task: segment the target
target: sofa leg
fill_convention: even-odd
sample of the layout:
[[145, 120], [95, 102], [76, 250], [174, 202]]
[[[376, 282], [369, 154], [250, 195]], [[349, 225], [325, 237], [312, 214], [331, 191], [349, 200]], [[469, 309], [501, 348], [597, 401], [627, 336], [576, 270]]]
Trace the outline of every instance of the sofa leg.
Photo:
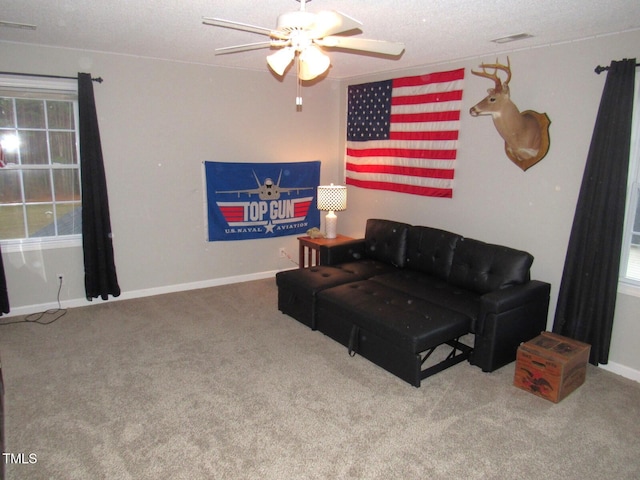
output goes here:
[[[460, 342], [458, 337], [456, 339], [446, 342], [446, 344], [452, 347], [452, 350], [446, 358], [440, 362], [428, 368], [421, 370], [421, 379], [424, 379], [461, 362], [469, 358], [473, 348]], [[435, 350], [439, 345], [428, 350], [422, 360], [423, 365]]]

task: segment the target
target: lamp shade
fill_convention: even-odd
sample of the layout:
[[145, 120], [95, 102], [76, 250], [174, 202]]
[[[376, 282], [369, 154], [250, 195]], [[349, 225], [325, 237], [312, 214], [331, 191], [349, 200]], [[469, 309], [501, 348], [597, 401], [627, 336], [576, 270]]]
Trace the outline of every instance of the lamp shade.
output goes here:
[[346, 210], [347, 206], [347, 188], [344, 186], [331, 185], [327, 186], [319, 186], [317, 193], [317, 207], [319, 210], [330, 211], [339, 211]]
[[329, 211], [325, 218], [325, 222], [326, 238], [333, 239], [337, 237], [337, 218], [334, 211], [341, 211], [347, 209], [347, 188], [343, 186], [336, 186], [332, 184], [328, 186], [319, 186], [317, 192], [317, 208], [320, 210]]
[[312, 80], [326, 71], [330, 65], [330, 61], [329, 57], [322, 53], [318, 47], [311, 45], [303, 50], [300, 54], [299, 58], [300, 60], [300, 65], [299, 76], [301, 80]]

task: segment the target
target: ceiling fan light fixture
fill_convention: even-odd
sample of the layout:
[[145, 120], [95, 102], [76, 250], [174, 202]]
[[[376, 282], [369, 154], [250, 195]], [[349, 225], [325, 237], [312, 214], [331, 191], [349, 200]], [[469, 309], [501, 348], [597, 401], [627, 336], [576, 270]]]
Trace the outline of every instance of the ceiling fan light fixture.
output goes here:
[[286, 69], [294, 58], [295, 56], [295, 50], [291, 47], [286, 47], [266, 57], [269, 66], [274, 72], [280, 76], [284, 75]]
[[400, 56], [404, 50], [404, 43], [369, 39], [351, 36], [347, 33], [362, 29], [362, 22], [336, 10], [313, 13], [305, 11], [305, 5], [309, 0], [297, 0], [300, 4], [300, 10], [281, 14], [277, 19], [277, 27], [273, 29], [215, 17], [203, 17], [203, 23], [210, 26], [228, 28], [269, 36], [269, 41], [257, 42], [215, 49], [216, 55], [241, 52], [265, 48], [283, 48], [267, 57], [268, 66], [277, 75], [284, 76], [290, 64], [295, 60], [298, 85], [303, 81], [313, 79], [325, 73], [331, 67], [331, 60], [320, 48], [335, 48], [358, 53], [371, 53], [389, 56]]
[[312, 80], [326, 71], [329, 67], [331, 62], [329, 57], [321, 52], [321, 50], [317, 47], [312, 45], [308, 47], [301, 52], [299, 57], [300, 63], [299, 78], [302, 80]]

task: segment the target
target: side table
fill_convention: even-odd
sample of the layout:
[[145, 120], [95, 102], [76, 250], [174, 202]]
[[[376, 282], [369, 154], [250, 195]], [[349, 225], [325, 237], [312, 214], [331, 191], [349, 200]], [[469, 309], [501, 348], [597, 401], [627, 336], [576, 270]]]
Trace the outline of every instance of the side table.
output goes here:
[[354, 238], [338, 234], [335, 239], [319, 238], [313, 238], [306, 236], [298, 237], [299, 243], [299, 268], [303, 268], [318, 265], [320, 264], [320, 247], [324, 245], [331, 246], [352, 240]]

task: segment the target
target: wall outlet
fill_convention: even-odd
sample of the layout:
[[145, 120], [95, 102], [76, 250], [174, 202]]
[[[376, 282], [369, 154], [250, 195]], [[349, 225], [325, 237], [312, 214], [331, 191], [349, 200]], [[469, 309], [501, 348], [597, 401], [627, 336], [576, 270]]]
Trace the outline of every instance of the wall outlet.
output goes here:
[[279, 248], [279, 257], [281, 258], [285, 258], [287, 256], [286, 253], [285, 248]]
[[62, 284], [64, 280], [64, 275], [62, 273], [58, 273], [57, 276], [57, 278], [60, 284]]

